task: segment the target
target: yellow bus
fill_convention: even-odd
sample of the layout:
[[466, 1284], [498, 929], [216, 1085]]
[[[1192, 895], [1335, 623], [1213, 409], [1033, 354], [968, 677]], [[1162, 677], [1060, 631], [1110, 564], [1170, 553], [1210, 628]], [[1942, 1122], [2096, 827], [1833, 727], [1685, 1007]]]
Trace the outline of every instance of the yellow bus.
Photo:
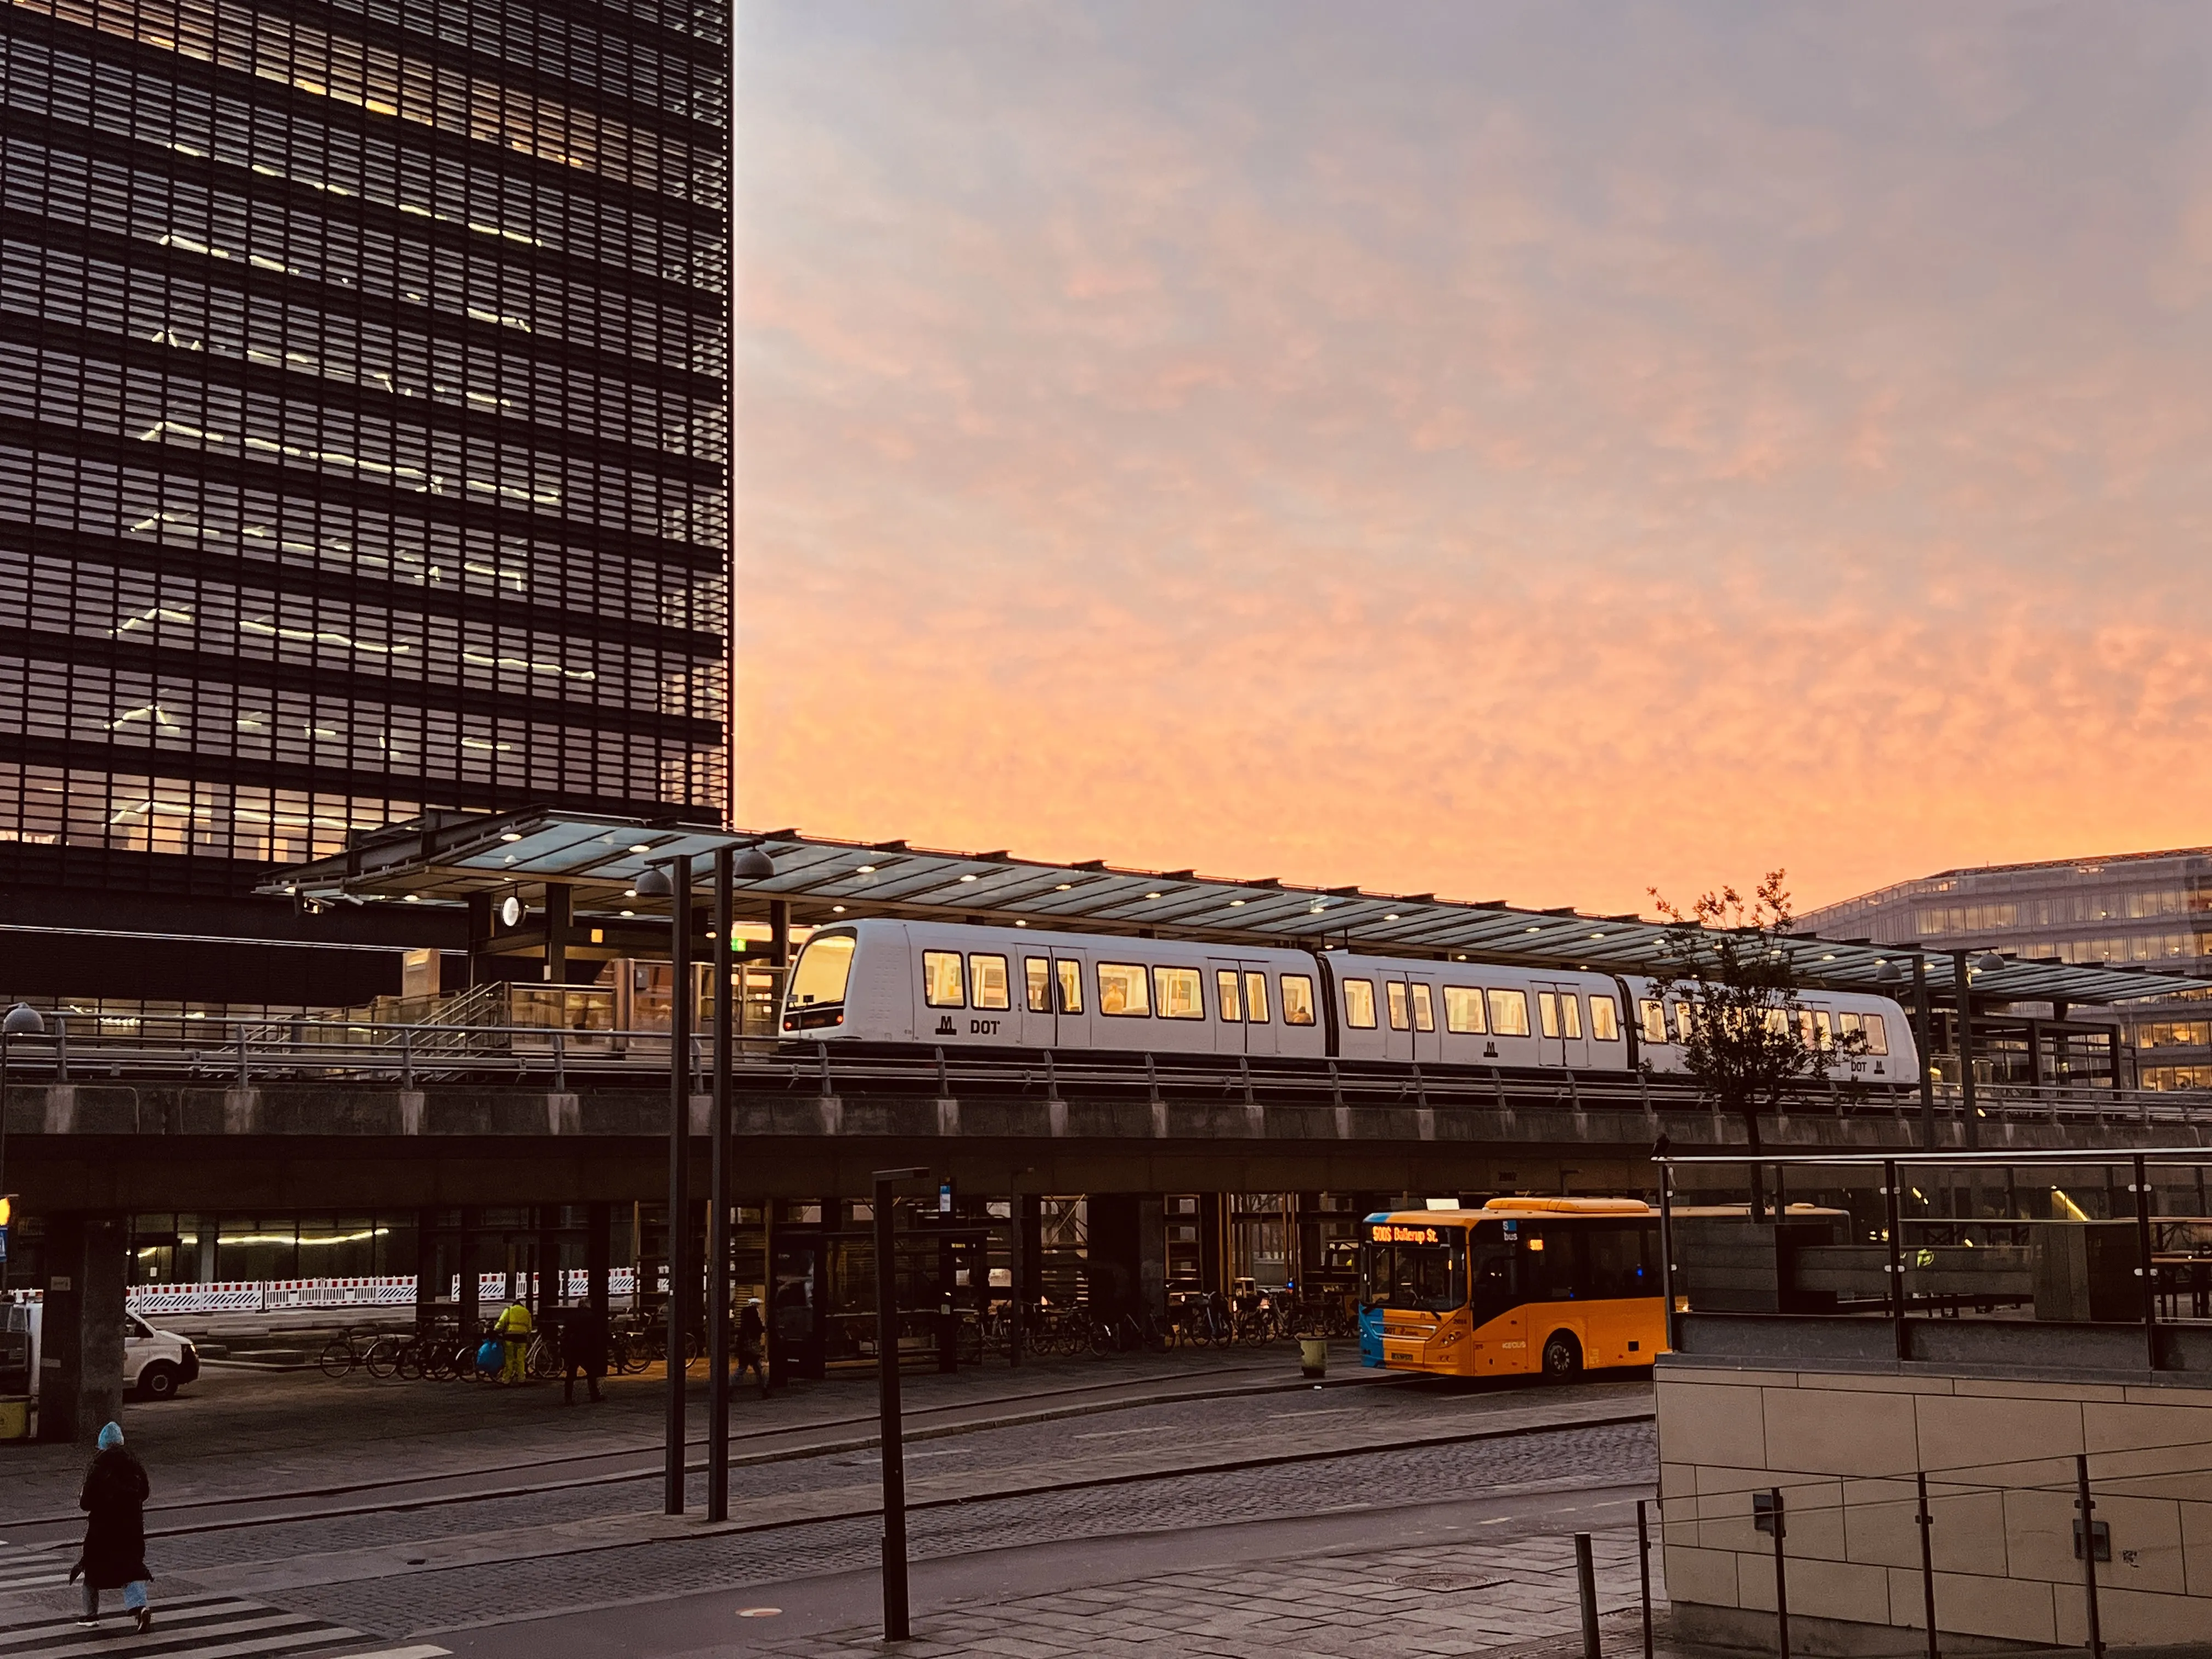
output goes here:
[[1588, 1369], [1650, 1365], [1666, 1343], [1658, 1211], [1639, 1200], [1588, 1198], [1499, 1198], [1479, 1210], [1429, 1210], [1370, 1215], [1363, 1224], [1362, 1344], [1364, 1364], [1460, 1377], [1536, 1373], [1559, 1381]]

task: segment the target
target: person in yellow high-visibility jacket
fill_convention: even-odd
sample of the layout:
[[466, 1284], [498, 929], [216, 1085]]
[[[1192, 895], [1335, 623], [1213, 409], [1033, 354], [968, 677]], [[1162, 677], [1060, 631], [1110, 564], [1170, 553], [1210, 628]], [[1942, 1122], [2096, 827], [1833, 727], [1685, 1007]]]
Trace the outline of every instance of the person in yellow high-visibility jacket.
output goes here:
[[491, 1328], [502, 1342], [504, 1357], [501, 1380], [505, 1383], [521, 1383], [525, 1379], [525, 1364], [529, 1340], [534, 1327], [527, 1306], [516, 1300], [503, 1310]]

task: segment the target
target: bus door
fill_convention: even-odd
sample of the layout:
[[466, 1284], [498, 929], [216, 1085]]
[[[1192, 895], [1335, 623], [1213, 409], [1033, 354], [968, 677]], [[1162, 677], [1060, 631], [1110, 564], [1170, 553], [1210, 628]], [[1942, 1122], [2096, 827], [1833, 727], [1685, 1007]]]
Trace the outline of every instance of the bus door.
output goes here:
[[1535, 984], [1540, 1064], [1549, 1066], [1584, 1067], [1589, 1065], [1589, 1045], [1582, 999], [1576, 987], [1540, 982]]
[[1437, 993], [1432, 986], [1403, 973], [1384, 970], [1380, 988], [1384, 1002], [1384, 1055], [1392, 1060], [1432, 1063], [1441, 1059]]
[[1275, 1033], [1281, 1012], [1274, 1006], [1269, 976], [1260, 963], [1223, 957], [1209, 957], [1207, 963], [1207, 992], [1215, 1017], [1216, 1049], [1218, 1053], [1270, 1055], [1279, 1052]]
[[1478, 1374], [1515, 1373], [1528, 1370], [1526, 1323], [1521, 1304], [1514, 1234], [1522, 1224], [1510, 1218], [1502, 1224], [1509, 1231], [1501, 1236], [1496, 1229], [1484, 1225], [1475, 1229], [1470, 1254], [1472, 1337], [1476, 1345], [1473, 1368]]

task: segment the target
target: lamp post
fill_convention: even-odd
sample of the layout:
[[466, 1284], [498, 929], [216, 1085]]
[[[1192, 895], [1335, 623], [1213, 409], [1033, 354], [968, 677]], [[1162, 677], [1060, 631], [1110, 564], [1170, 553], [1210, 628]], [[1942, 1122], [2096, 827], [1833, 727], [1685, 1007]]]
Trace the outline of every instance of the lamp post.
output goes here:
[[666, 1388], [664, 1455], [664, 1508], [666, 1514], [679, 1515], [685, 1511], [686, 1366], [684, 1351], [689, 1297], [688, 1252], [688, 1199], [692, 994], [690, 967], [690, 857], [678, 855], [647, 869], [640, 877], [635, 890], [641, 897], [667, 896], [671, 902], [671, 1107], [668, 1155], [667, 1249], [669, 1285], [666, 1304]]
[[[709, 1370], [708, 1517], [716, 1522], [727, 1519], [730, 1202], [733, 1012], [728, 959], [735, 880], [757, 881], [774, 874], [773, 862], [756, 846], [718, 848], [714, 860], [714, 1043], [706, 1320]], [[664, 1511], [681, 1515], [685, 1508], [686, 1370], [683, 1358], [691, 1286], [689, 1267], [689, 1177], [691, 1026], [694, 1011], [690, 966], [691, 859], [681, 854], [647, 867], [634, 890], [640, 897], [669, 897], [672, 915], [672, 1109], [669, 1152], [669, 1226], [668, 1375], [664, 1454]]]
[[884, 1526], [881, 1566], [884, 1641], [904, 1641], [909, 1637], [896, 1275], [894, 1260], [894, 1186], [898, 1181], [926, 1176], [927, 1170], [912, 1168], [874, 1171], [873, 1230], [876, 1260], [879, 1389], [879, 1431]]
[[45, 1022], [38, 1012], [21, 1001], [0, 1018], [0, 1292], [5, 1292], [9, 1274], [7, 1231], [12, 1225], [12, 1202], [6, 1180], [8, 1060], [10, 1040], [17, 1036], [44, 1035]]
[[730, 1270], [733, 1109], [732, 1071], [734, 1045], [734, 1002], [731, 981], [734, 881], [757, 881], [774, 875], [773, 863], [757, 846], [740, 849], [726, 847], [716, 851], [714, 866], [714, 1067], [708, 1286], [708, 1306], [709, 1402], [708, 1512], [710, 1522], [726, 1521], [728, 1514], [728, 1439], [730, 1392]]

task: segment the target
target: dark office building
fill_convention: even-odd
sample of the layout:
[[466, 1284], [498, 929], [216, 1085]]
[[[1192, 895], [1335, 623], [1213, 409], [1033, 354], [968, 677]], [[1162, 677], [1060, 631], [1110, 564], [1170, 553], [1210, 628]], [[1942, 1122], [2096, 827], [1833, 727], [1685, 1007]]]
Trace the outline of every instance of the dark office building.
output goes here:
[[[0, 992], [328, 1004], [397, 977], [391, 951], [253, 951], [222, 939], [395, 944], [397, 917], [303, 917], [249, 894], [270, 866], [337, 851], [351, 832], [424, 813], [535, 805], [718, 820], [726, 798], [728, 684], [731, 16], [722, 0], [14, 0], [0, 8]], [[88, 942], [104, 928], [139, 935], [131, 951]]]
[[[2199, 975], [2212, 972], [2212, 848], [1953, 870], [1898, 884], [1824, 908], [1800, 919], [1803, 926], [1832, 939], [1861, 938], [1930, 950], [1986, 949], [2031, 960], [2183, 969]], [[2154, 1090], [2212, 1088], [2212, 1006], [2198, 993], [2159, 998], [2151, 980], [2146, 1000], [2118, 1005], [2130, 1082]]]

